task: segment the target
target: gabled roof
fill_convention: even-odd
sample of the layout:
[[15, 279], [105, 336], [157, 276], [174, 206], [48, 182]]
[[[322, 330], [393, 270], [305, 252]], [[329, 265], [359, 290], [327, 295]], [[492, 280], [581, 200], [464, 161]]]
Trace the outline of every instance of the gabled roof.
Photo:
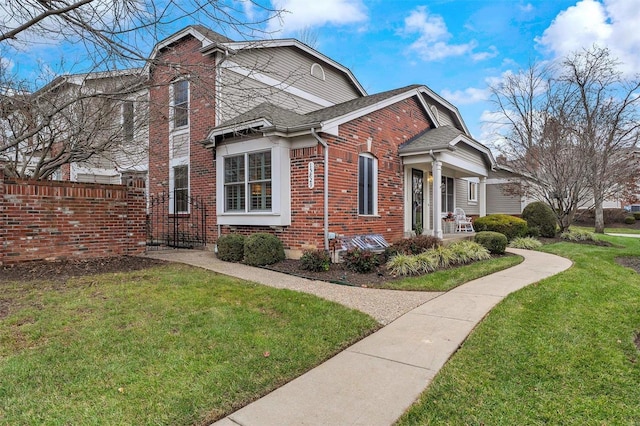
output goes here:
[[263, 103], [252, 109], [236, 117], [221, 124], [212, 130], [209, 136], [209, 140], [226, 134], [252, 129], [259, 129], [263, 132], [274, 131], [289, 133], [290, 132], [298, 132], [314, 128], [322, 131], [325, 126], [335, 127], [342, 121], [350, 121], [352, 115], [363, 115], [371, 108], [378, 109], [386, 105], [393, 98], [410, 93], [416, 94], [415, 90], [421, 86], [412, 85], [401, 88], [350, 100], [342, 103], [304, 114], [300, 114], [268, 103]]
[[[365, 90], [353, 74], [348, 68], [301, 42], [295, 39], [283, 39], [248, 41], [235, 41], [223, 35], [209, 29], [201, 25], [190, 25], [157, 43], [152, 52], [149, 58], [154, 58], [161, 49], [170, 45], [189, 35], [194, 37], [200, 41], [202, 45], [200, 52], [205, 55], [218, 51], [231, 52], [242, 49], [248, 50], [255, 49], [285, 47], [294, 47], [319, 60], [333, 67], [346, 75], [358, 92], [363, 96], [367, 95]], [[145, 69], [148, 73], [151, 62], [148, 62]]]

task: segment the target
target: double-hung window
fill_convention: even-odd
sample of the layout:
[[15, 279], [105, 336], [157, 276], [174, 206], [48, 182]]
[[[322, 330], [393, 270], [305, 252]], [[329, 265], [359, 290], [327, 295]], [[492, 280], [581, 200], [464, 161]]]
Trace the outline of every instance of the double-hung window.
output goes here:
[[172, 84], [173, 100], [173, 127], [176, 128], [187, 126], [189, 123], [189, 85], [187, 80], [181, 80]]
[[377, 214], [377, 159], [369, 154], [362, 154], [359, 156], [358, 167], [358, 214], [363, 215], [373, 215]]
[[174, 201], [174, 213], [188, 213], [188, 165], [182, 165], [180, 166], [174, 167], [173, 197]]
[[473, 181], [469, 181], [468, 184], [468, 201], [471, 202], [477, 202], [478, 200], [478, 183]]
[[271, 150], [252, 153], [246, 153], [224, 158], [224, 198], [225, 212], [272, 212], [272, 171]]

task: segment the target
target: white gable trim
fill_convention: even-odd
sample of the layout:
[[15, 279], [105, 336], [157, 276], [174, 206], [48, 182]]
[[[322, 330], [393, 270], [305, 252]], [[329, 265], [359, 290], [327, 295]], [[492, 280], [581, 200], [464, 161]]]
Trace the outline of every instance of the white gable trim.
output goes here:
[[305, 91], [292, 86], [288, 84], [261, 73], [251, 69], [242, 66], [232, 61], [228, 60], [221, 62], [220, 66], [228, 70], [252, 79], [259, 82], [312, 102], [323, 107], [333, 106], [335, 104], [324, 99]]
[[278, 39], [274, 40], [266, 40], [247, 42], [232, 42], [222, 44], [226, 47], [233, 50], [282, 47], [296, 47], [309, 55], [334, 67], [346, 75], [354, 86], [360, 93], [362, 96], [366, 96], [367, 92], [348, 68], [301, 42], [295, 39]]

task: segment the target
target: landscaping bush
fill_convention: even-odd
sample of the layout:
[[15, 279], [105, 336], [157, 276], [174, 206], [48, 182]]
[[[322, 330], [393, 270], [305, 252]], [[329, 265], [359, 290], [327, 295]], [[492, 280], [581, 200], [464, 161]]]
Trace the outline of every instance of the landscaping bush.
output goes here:
[[330, 267], [331, 258], [328, 252], [324, 250], [305, 250], [303, 254], [300, 259], [300, 267], [304, 270], [312, 271], [315, 272], [328, 271]]
[[358, 248], [353, 248], [345, 252], [343, 256], [343, 260], [346, 268], [357, 273], [367, 273], [372, 271], [379, 263], [378, 256], [373, 252], [369, 250], [362, 250]]
[[596, 239], [594, 233], [589, 231], [576, 229], [571, 229], [571, 228], [561, 234], [560, 238], [568, 241], [572, 241], [576, 242], [583, 241], [595, 241]]
[[227, 234], [219, 237], [217, 241], [217, 257], [223, 261], [234, 262], [241, 262], [244, 257], [244, 247], [246, 239], [245, 235], [235, 234]]
[[405, 276], [410, 275], [417, 274], [421, 272], [420, 263], [418, 257], [414, 255], [398, 254], [393, 257], [387, 262], [387, 268], [392, 274], [397, 275]]
[[544, 202], [537, 201], [529, 204], [525, 207], [522, 213], [522, 217], [526, 222], [529, 229], [529, 235], [533, 235], [533, 229], [536, 228], [540, 236], [549, 238], [553, 238], [556, 233], [557, 223], [557, 219], [552, 209]]
[[530, 237], [519, 237], [514, 239], [509, 243], [509, 247], [521, 249], [525, 249], [530, 250], [536, 249], [542, 246], [542, 243], [538, 240], [534, 238]]
[[503, 234], [498, 232], [488, 231], [477, 232], [474, 238], [474, 241], [486, 248], [492, 254], [504, 254], [507, 246], [507, 237]]
[[412, 255], [419, 254], [427, 250], [442, 245], [442, 240], [434, 236], [422, 235], [421, 235], [396, 241], [390, 247], [385, 250], [385, 257], [390, 258], [396, 254], [401, 254]]
[[486, 216], [475, 219], [474, 224], [475, 230], [478, 232], [488, 231], [497, 232], [505, 235], [508, 241], [509, 241], [517, 237], [524, 237], [527, 233], [527, 222], [523, 219], [514, 216], [503, 214], [491, 214]]
[[477, 261], [489, 259], [491, 256], [488, 250], [481, 245], [475, 242], [467, 240], [456, 242], [448, 246], [448, 247], [454, 256], [454, 263], [459, 264], [465, 264]]
[[635, 223], [636, 221], [635, 215], [630, 215], [626, 217], [625, 216], [624, 223], [626, 224], [630, 224], [630, 225]]
[[633, 214], [634, 218], [638, 221], [640, 221], [640, 212], [634, 212]]
[[[612, 208], [607, 209], [603, 209], [603, 218], [605, 224], [619, 223], [623, 223], [626, 217], [629, 213], [625, 209]], [[577, 214], [575, 220], [576, 222], [590, 224], [594, 223], [595, 219], [595, 209], [591, 208], [592, 209], [580, 210]]]
[[246, 240], [244, 248], [244, 262], [249, 265], [258, 266], [273, 264], [285, 259], [285, 254], [282, 242], [274, 235], [266, 233], [256, 233], [249, 236]]
[[449, 247], [445, 246], [438, 246], [426, 252], [435, 262], [438, 268], [447, 268], [456, 263], [455, 260], [455, 255]]

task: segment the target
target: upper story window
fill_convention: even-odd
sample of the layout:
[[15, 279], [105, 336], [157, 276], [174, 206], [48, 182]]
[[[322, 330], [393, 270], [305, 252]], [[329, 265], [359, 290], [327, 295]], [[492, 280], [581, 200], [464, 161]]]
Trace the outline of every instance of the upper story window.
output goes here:
[[173, 111], [173, 127], [177, 128], [189, 125], [189, 116], [188, 112], [189, 108], [189, 84], [187, 80], [181, 80], [172, 84], [173, 102], [172, 101]]
[[133, 101], [125, 101], [122, 105], [122, 121], [123, 141], [127, 143], [133, 142], [134, 134], [134, 105]]
[[271, 150], [253, 153], [247, 153], [224, 158], [224, 203], [226, 212], [268, 212], [272, 210], [272, 173]]
[[363, 215], [373, 215], [377, 214], [377, 170], [378, 172], [377, 160], [375, 157], [369, 154], [362, 154], [359, 156], [358, 169], [358, 214]]

